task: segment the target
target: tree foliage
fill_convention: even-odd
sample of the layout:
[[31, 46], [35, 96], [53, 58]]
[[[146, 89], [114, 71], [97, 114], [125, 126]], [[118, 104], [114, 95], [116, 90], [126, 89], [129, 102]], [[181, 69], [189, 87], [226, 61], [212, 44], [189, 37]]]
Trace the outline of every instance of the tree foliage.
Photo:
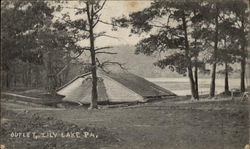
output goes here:
[[[52, 7], [50, 2], [42, 1], [1, 1], [1, 39], [2, 47], [1, 45], [2, 57], [2, 68], [7, 74], [6, 80], [8, 81], [9, 75], [13, 75], [11, 71], [11, 67], [16, 67], [13, 62], [20, 60], [28, 65], [32, 64], [37, 65], [37, 69], [41, 65], [46, 72], [47, 82], [53, 78], [53, 83], [47, 83], [47, 90], [53, 88], [53, 92], [55, 92], [55, 88], [58, 87], [57, 82], [58, 73], [64, 69], [68, 62], [68, 58], [70, 53], [79, 53], [78, 47], [72, 37], [73, 34], [68, 34], [63, 27], [63, 24], [53, 21], [54, 13], [56, 9], [53, 5]], [[36, 70], [35, 66], [31, 68], [35, 70], [30, 70], [31, 72]]]
[[[243, 2], [233, 1], [221, 2], [223, 1], [204, 1], [190, 2], [182, 1], [178, 2], [170, 1], [157, 0], [152, 2], [150, 6], [141, 11], [131, 13], [128, 18], [124, 16], [113, 19], [114, 26], [127, 27], [131, 27], [131, 33], [140, 35], [144, 34], [145, 38], [140, 41], [136, 46], [136, 54], [144, 54], [148, 56], [156, 54], [162, 54], [161, 59], [154, 63], [161, 68], [168, 68], [181, 74], [188, 74], [190, 80], [192, 96], [197, 99], [198, 85], [198, 67], [201, 72], [205, 71], [205, 63], [212, 64], [211, 89], [212, 97], [215, 90], [215, 82], [216, 64], [233, 63], [237, 62], [247, 54], [238, 49], [244, 44], [246, 44], [246, 28], [242, 29], [244, 19], [246, 16], [246, 6]], [[192, 92], [194, 87], [196, 89], [196, 93]], [[229, 69], [231, 67], [224, 67]]]
[[1, 1], [1, 41], [2, 45], [1, 49], [2, 51], [3, 65], [3, 69], [8, 69], [10, 61], [17, 57], [18, 57], [24, 61], [39, 63], [41, 61], [37, 59], [39, 59], [40, 53], [33, 50], [37, 47], [37, 43], [36, 36], [40, 28], [42, 28], [47, 22], [47, 20], [52, 18], [53, 9], [49, 8], [45, 2], [37, 1]]

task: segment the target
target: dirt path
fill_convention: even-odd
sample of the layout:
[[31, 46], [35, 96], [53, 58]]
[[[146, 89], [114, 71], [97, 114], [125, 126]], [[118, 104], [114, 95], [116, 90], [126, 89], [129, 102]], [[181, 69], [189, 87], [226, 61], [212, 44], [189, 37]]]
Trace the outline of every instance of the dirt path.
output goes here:
[[[228, 101], [220, 102], [185, 104], [172, 104], [162, 101], [164, 102], [152, 103], [139, 106], [123, 108], [104, 109], [89, 111], [85, 109], [50, 110], [28, 109], [33, 113], [38, 113], [44, 116], [51, 116], [64, 121], [74, 123], [81, 127], [87, 127], [106, 128], [110, 131], [118, 135], [118, 137], [121, 141], [119, 148], [126, 149], [139, 149], [143, 148], [150, 149], [198, 149], [232, 149], [243, 148], [249, 141], [249, 122], [248, 105], [239, 103], [233, 103]], [[113, 149], [118, 147], [109, 147]]]

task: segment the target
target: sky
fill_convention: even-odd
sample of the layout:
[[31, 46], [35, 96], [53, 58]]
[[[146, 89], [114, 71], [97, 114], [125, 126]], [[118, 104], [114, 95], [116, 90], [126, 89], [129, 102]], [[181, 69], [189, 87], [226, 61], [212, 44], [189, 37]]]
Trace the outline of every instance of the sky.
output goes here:
[[[113, 17], [130, 16], [128, 15], [134, 12], [140, 11], [150, 6], [150, 5], [152, 1], [146, 0], [133, 0], [135, 1], [129, 0], [108, 0], [102, 12], [102, 20], [106, 21], [107, 22], [111, 22], [111, 18]], [[134, 45], [138, 43], [141, 39], [148, 37], [148, 34], [153, 33], [155, 32], [154, 28], [151, 32], [147, 33], [142, 33], [141, 35], [131, 34], [130, 32], [130, 28], [118, 28], [118, 31], [112, 31], [112, 26], [100, 23], [99, 26], [97, 25], [95, 32], [107, 31], [107, 34], [113, 36], [118, 37], [118, 39], [106, 38], [101, 38], [97, 39], [95, 44], [98, 46], [102, 46], [129, 45]], [[164, 57], [166, 53], [162, 53], [161, 56], [159, 53], [158, 58], [163, 56]], [[88, 44], [89, 41], [85, 41], [81, 44]], [[170, 22], [171, 25], [177, 25], [173, 22]], [[163, 21], [165, 20], [168, 18], [163, 18]], [[158, 20], [159, 22], [162, 21], [162, 20]], [[158, 23], [152, 22], [156, 24]], [[167, 53], [170, 54], [171, 52]]]
[[[150, 1], [134, 1], [126, 0], [114, 1], [108, 0], [105, 5], [103, 9], [100, 13], [102, 14], [100, 19], [106, 22], [111, 22], [111, 18], [116, 17], [120, 17], [124, 15], [127, 16], [131, 13], [134, 12], [142, 10], [147, 7], [150, 6]], [[137, 44], [139, 40], [143, 38], [143, 36], [133, 35], [129, 37], [130, 33], [130, 29], [122, 29], [120, 28], [116, 31], [112, 31], [112, 26], [101, 23], [99, 23], [96, 27], [94, 31], [96, 33], [103, 32], [103, 31], [107, 32], [107, 35], [113, 36], [117, 38], [101, 37], [96, 40], [96, 46], [107, 46], [124, 45], [128, 44], [132, 45]], [[78, 1], [70, 1], [64, 6], [69, 7], [78, 7], [80, 6]], [[74, 10], [72, 9], [66, 9], [62, 12], [64, 13], [68, 12], [73, 19], [74, 17]], [[89, 43], [89, 42], [90, 41], [87, 40], [80, 42], [80, 45], [85, 45]]]
[[[142, 10], [150, 5], [150, 1], [108, 1], [106, 5], [103, 10], [103, 14], [102, 16], [103, 20], [108, 21], [113, 17], [120, 17], [123, 15], [128, 16], [130, 13]], [[110, 31], [112, 26], [100, 24], [98, 25], [96, 30], [97, 32], [103, 30], [107, 31], [110, 35], [120, 38], [118, 40], [116, 39], [112, 39], [108, 38], [99, 40], [97, 40], [97, 44], [108, 44], [106, 45], [115, 44], [136, 44], [141, 38], [138, 37], [138, 35], [135, 35], [128, 37], [130, 33], [130, 30], [128, 29], [118, 29], [118, 31]]]

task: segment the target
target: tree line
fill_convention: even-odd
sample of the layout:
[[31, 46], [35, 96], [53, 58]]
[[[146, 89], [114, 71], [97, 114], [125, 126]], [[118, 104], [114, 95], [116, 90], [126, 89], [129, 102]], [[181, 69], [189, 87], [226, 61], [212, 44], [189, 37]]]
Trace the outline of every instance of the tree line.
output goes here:
[[230, 69], [230, 64], [239, 63], [241, 67], [240, 78], [240, 88], [241, 92], [245, 92], [246, 88], [245, 81], [247, 50], [249, 26], [248, 20], [249, 10], [247, 2], [241, 1], [200, 1], [192, 2], [180, 1], [176, 2], [172, 1], [156, 0], [149, 7], [137, 12], [132, 13], [127, 17], [114, 18], [113, 21], [115, 25], [120, 27], [131, 28], [131, 33], [140, 35], [145, 34], [149, 36], [140, 41], [136, 46], [136, 54], [143, 54], [147, 55], [162, 54], [164, 57], [153, 64], [163, 69], [168, 68], [181, 74], [187, 75], [189, 79], [192, 97], [194, 99], [199, 99], [198, 84], [198, 70], [204, 71], [204, 64], [211, 64], [211, 79], [209, 95], [212, 99], [215, 95], [215, 91], [217, 67], [219, 65], [224, 65], [225, 83], [225, 94], [229, 93], [229, 86], [228, 77]]
[[[27, 87], [33, 87], [46, 88], [46, 90], [52, 94], [56, 94], [56, 88], [60, 86], [68, 81], [68, 75], [72, 69], [71, 67], [75, 67], [81, 64], [77, 59], [82, 52], [82, 48], [75, 44], [75, 41], [73, 33], [69, 33], [64, 31], [63, 23], [54, 20], [54, 12], [61, 12], [59, 5], [55, 5], [51, 2], [39, 1], [41, 0], [33, 1], [5, 1], [1, 1], [1, 54], [1, 71], [2, 87], [11, 88], [18, 86]], [[80, 71], [84, 73], [84, 70]]]

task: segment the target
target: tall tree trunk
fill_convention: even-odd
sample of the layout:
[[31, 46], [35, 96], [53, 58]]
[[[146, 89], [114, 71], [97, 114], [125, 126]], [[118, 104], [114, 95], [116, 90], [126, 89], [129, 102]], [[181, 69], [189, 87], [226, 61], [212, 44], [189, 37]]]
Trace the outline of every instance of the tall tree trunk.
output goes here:
[[27, 87], [30, 87], [32, 83], [32, 67], [31, 63], [28, 62], [27, 65], [28, 65], [27, 72]]
[[[195, 83], [195, 88], [197, 99], [198, 101], [199, 99], [199, 92], [198, 87], [199, 89], [198, 84], [198, 68], [196, 64], [195, 67], [194, 73]], [[196, 62], [197, 64], [197, 61]]]
[[70, 60], [71, 62], [70, 56], [68, 53], [67, 56], [66, 61], [68, 65], [65, 70], [64, 72], [63, 79], [62, 83], [64, 84], [69, 81], [68, 80], [68, 79], [70, 68]]
[[57, 85], [56, 81], [57, 82], [54, 70], [54, 66], [52, 61], [53, 59], [53, 53], [51, 52], [49, 52], [49, 61], [48, 65], [49, 63], [48, 70], [48, 85], [49, 93], [52, 95], [56, 95], [56, 83]]
[[47, 76], [46, 77], [46, 90], [52, 95], [56, 95], [56, 77], [54, 71], [54, 69], [52, 61], [52, 54], [54, 54], [50, 51], [45, 54], [44, 55], [44, 62]]
[[228, 71], [228, 65], [226, 61], [225, 63], [225, 80], [224, 84], [225, 82], [224, 91], [226, 95], [229, 95], [229, 87], [228, 74], [229, 76]]
[[[225, 64], [225, 71], [224, 69], [225, 73], [224, 88], [224, 92], [226, 95], [230, 95], [229, 88], [229, 81], [228, 80], [229, 76], [228, 63], [226, 58], [225, 62], [224, 66]], [[225, 35], [224, 44], [226, 50], [227, 48], [227, 40]]]
[[9, 72], [10, 74], [10, 70], [5, 71], [7, 72], [6, 75], [6, 88], [10, 88], [10, 76]]
[[241, 81], [240, 82], [241, 92], [245, 92], [245, 74], [246, 60], [245, 58], [242, 58], [241, 63], [241, 77], [240, 75]]
[[216, 72], [216, 66], [217, 66], [215, 62], [212, 66], [211, 82], [210, 85], [210, 95], [209, 93], [210, 98], [213, 98], [215, 95], [215, 86]]
[[189, 48], [189, 44], [187, 30], [186, 18], [185, 17], [184, 11], [183, 10], [183, 15], [182, 20], [185, 37], [185, 55], [188, 62], [187, 70], [188, 72], [188, 76], [189, 78], [191, 91], [192, 99], [196, 99], [198, 98], [197, 96], [198, 94], [196, 93], [195, 84], [193, 76], [192, 65], [191, 59], [189, 55], [190, 50]]
[[[199, 52], [197, 52], [195, 56], [195, 68], [194, 72], [195, 82], [195, 90], [196, 92], [197, 100], [199, 100], [199, 93], [198, 78], [198, 58]], [[197, 38], [195, 38], [195, 43], [194, 41], [195, 45], [195, 50], [197, 47]], [[196, 11], [194, 9], [194, 15], [196, 15]]]
[[[244, 35], [242, 35], [241, 44], [242, 55], [241, 64], [241, 69], [240, 80], [241, 78], [240, 84], [241, 92], [245, 92], [245, 76], [246, 60], [246, 55], [247, 55], [245, 47], [247, 46], [245, 46], [246, 42], [246, 39]], [[242, 14], [241, 22], [242, 26], [241, 24], [241, 30], [243, 34], [244, 32], [245, 24], [244, 26], [245, 21], [244, 18], [244, 14]]]
[[194, 82], [193, 76], [192, 67], [190, 66], [188, 66], [188, 75], [190, 83], [191, 92], [192, 96], [192, 99], [196, 99], [197, 100], [198, 99], [195, 85], [195, 80]]
[[35, 79], [35, 84], [33, 85], [37, 88], [39, 84], [40, 81], [38, 80], [42, 79], [40, 77], [40, 71], [38, 66], [36, 66], [35, 69], [35, 77], [34, 75]]
[[214, 47], [214, 61], [212, 67], [211, 81], [210, 88], [210, 95], [209, 93], [210, 98], [213, 98], [215, 95], [215, 86], [216, 72], [217, 58], [218, 42], [218, 24], [219, 10], [216, 4], [216, 9], [215, 24], [215, 32]]
[[17, 76], [15, 75], [17, 75], [16, 71], [16, 67], [14, 65], [13, 70], [13, 83], [14, 87], [17, 87]]
[[25, 72], [25, 87], [28, 87], [28, 81], [29, 77], [28, 72], [28, 63], [25, 68], [26, 69]]
[[97, 102], [98, 98], [97, 85], [97, 77], [96, 68], [97, 70], [96, 61], [96, 57], [94, 41], [95, 40], [93, 30], [93, 6], [91, 5], [92, 7], [90, 11], [89, 5], [90, 5], [87, 1], [87, 11], [89, 27], [90, 39], [90, 50], [91, 58], [91, 62], [92, 70], [91, 68], [92, 76], [92, 94], [91, 103], [89, 108], [92, 109], [97, 109], [98, 107]]

